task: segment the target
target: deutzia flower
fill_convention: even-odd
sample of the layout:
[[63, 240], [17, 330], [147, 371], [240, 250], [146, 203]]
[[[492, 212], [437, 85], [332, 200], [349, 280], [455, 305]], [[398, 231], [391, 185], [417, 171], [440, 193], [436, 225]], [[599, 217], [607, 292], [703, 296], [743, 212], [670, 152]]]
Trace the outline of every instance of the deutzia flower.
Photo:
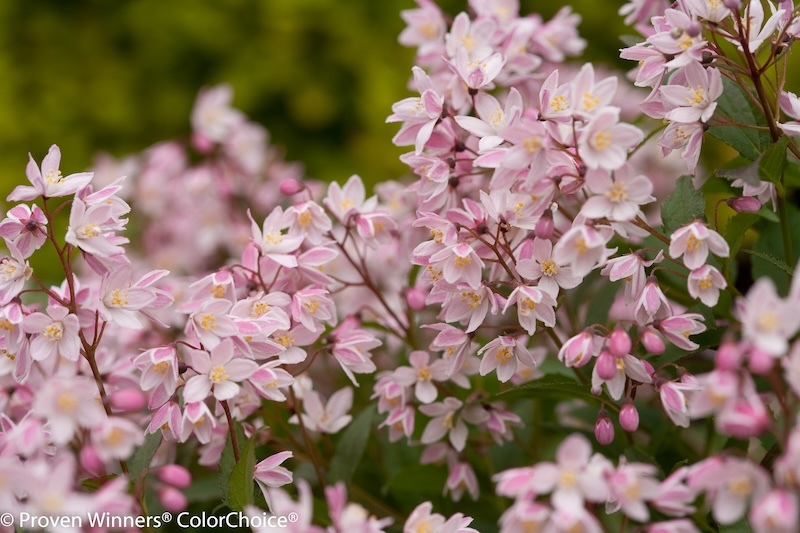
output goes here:
[[92, 172], [79, 173], [63, 176], [59, 169], [61, 156], [60, 148], [56, 145], [52, 145], [42, 162], [41, 169], [36, 164], [31, 155], [29, 155], [29, 162], [26, 168], [26, 175], [32, 186], [18, 185], [6, 200], [11, 201], [24, 201], [33, 200], [41, 196], [47, 198], [68, 196], [74, 194], [90, 183], [93, 176]]
[[480, 366], [480, 375], [486, 375], [496, 369], [499, 382], [506, 382], [514, 375], [517, 370], [518, 362], [529, 368], [535, 367], [536, 363], [533, 357], [524, 344], [513, 337], [509, 336], [500, 336], [490, 342], [479, 350], [479, 355], [483, 354]]
[[683, 255], [686, 267], [692, 270], [698, 269], [706, 262], [709, 251], [720, 257], [728, 257], [730, 252], [728, 244], [722, 236], [710, 229], [702, 222], [696, 221], [673, 232], [670, 237], [669, 253], [672, 258], [676, 259]]

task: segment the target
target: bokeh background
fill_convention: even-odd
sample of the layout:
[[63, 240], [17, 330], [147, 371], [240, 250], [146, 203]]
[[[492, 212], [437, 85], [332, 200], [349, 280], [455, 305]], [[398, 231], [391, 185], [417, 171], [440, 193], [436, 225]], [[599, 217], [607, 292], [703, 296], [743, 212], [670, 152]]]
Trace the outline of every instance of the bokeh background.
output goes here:
[[[66, 174], [89, 167], [96, 152], [104, 151], [118, 157], [137, 152], [159, 140], [189, 136], [189, 113], [197, 91], [203, 86], [226, 82], [234, 86], [234, 105], [268, 128], [273, 143], [285, 147], [287, 159], [304, 162], [309, 176], [325, 180], [342, 180], [356, 172], [372, 183], [401, 176], [407, 171], [397, 158], [404, 150], [390, 144], [398, 125], [385, 123], [393, 102], [410, 95], [406, 88], [414, 52], [399, 45], [396, 38], [404, 26], [399, 11], [416, 7], [412, 0], [4, 0], [0, 3], [0, 184], [5, 192], [23, 180], [28, 151], [39, 161], [52, 143], [60, 144], [64, 156], [62, 168]], [[583, 58], [630, 68], [617, 58], [620, 34], [628, 33], [616, 11], [624, 1], [574, 0], [568, 3], [584, 17], [579, 31], [590, 43]], [[548, 20], [565, 2], [522, 1], [521, 13], [539, 12]], [[444, 0], [439, 3], [451, 16], [466, 8], [467, 0]]]

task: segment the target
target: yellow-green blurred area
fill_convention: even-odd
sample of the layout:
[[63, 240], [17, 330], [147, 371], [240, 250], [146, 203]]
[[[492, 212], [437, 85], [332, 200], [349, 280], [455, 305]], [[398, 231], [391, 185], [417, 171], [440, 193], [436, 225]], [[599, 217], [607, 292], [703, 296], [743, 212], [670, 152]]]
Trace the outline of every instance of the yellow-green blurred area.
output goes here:
[[[119, 157], [136, 152], [160, 140], [189, 135], [189, 112], [200, 87], [228, 81], [234, 88], [234, 105], [268, 128], [273, 143], [286, 147], [288, 159], [304, 162], [309, 176], [326, 180], [342, 180], [356, 172], [372, 183], [401, 176], [406, 170], [396, 157], [405, 151], [390, 143], [398, 125], [384, 123], [393, 102], [410, 95], [406, 87], [415, 51], [401, 47], [396, 38], [404, 26], [399, 11], [416, 7], [413, 0], [6, 0], [0, 2], [0, 125], [0, 198], [24, 178], [24, 169], [29, 151], [39, 162], [51, 144], [60, 144], [64, 155], [62, 170], [68, 173], [88, 168], [96, 151], [105, 151]], [[580, 1], [571, 3], [585, 19], [579, 30], [590, 42], [586, 58], [615, 60], [624, 28], [616, 12], [621, 2]], [[522, 1], [522, 13], [537, 11], [549, 19], [564, 2]], [[440, 4], [451, 16], [466, 8], [466, 1], [449, 0]]]

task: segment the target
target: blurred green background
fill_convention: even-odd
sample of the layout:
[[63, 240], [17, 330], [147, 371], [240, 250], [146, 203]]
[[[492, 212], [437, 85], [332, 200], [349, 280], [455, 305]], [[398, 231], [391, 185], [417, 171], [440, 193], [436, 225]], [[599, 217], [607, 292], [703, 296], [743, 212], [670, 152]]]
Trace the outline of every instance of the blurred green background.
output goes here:
[[[6, 0], [0, 3], [0, 75], [0, 177], [4, 192], [23, 180], [28, 151], [39, 161], [53, 142], [60, 145], [65, 158], [61, 169], [68, 173], [87, 168], [98, 150], [124, 157], [161, 140], [189, 135], [189, 113], [197, 91], [204, 86], [228, 81], [234, 88], [234, 105], [268, 128], [273, 143], [284, 146], [289, 159], [304, 162], [309, 176], [325, 180], [341, 180], [356, 172], [372, 183], [404, 175], [405, 168], [396, 157], [405, 151], [390, 144], [398, 125], [384, 123], [393, 102], [409, 95], [406, 86], [415, 52], [396, 43], [404, 24], [398, 13], [416, 7], [412, 0], [38, 0]], [[616, 12], [623, 0], [602, 3], [581, 0], [569, 3], [585, 20], [578, 29], [590, 43], [584, 58], [627, 65], [616, 58], [624, 26]], [[522, 1], [522, 13], [537, 11], [548, 20], [565, 2]], [[466, 0], [447, 0], [439, 3], [451, 16], [466, 8]]]

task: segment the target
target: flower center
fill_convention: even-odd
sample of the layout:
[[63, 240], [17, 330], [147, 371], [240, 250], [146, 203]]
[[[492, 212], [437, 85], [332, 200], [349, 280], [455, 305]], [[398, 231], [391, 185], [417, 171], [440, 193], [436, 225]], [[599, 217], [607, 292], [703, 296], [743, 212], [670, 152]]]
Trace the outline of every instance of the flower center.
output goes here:
[[213, 383], [218, 384], [228, 379], [228, 375], [223, 365], [215, 365], [212, 369], [209, 375], [209, 378]]
[[606, 131], [602, 131], [595, 134], [593, 141], [593, 144], [596, 149], [600, 151], [603, 151], [611, 146], [612, 142], [612, 137], [611, 133]]
[[626, 190], [626, 183], [622, 182], [614, 182], [611, 187], [607, 192], [606, 190], [605, 196], [614, 203], [618, 203], [628, 199], [628, 196]]
[[582, 103], [584, 108], [588, 111], [592, 110], [595, 107], [600, 103], [600, 99], [596, 97], [590, 92], [586, 92], [583, 94]]
[[554, 112], [561, 112], [565, 110], [569, 105], [569, 103], [563, 95], [559, 95], [551, 99], [550, 106]]
[[111, 305], [117, 307], [121, 307], [129, 304], [128, 295], [128, 291], [126, 290], [115, 289], [111, 295]]
[[510, 360], [512, 356], [508, 347], [502, 347], [495, 355], [496, 360], [501, 364], [505, 363]]
[[541, 263], [541, 270], [544, 275], [550, 277], [555, 276], [558, 272], [559, 268], [552, 259], [547, 259]]
[[312, 221], [312, 216], [310, 212], [304, 211], [298, 215], [297, 220], [299, 225], [304, 228], [308, 227]]
[[43, 334], [46, 339], [52, 342], [57, 342], [62, 338], [63, 334], [63, 329], [60, 323], [54, 322], [49, 325], [44, 329]]
[[201, 323], [201, 327], [206, 331], [212, 330], [216, 328], [216, 317], [211, 314], [206, 314], [202, 319]]

